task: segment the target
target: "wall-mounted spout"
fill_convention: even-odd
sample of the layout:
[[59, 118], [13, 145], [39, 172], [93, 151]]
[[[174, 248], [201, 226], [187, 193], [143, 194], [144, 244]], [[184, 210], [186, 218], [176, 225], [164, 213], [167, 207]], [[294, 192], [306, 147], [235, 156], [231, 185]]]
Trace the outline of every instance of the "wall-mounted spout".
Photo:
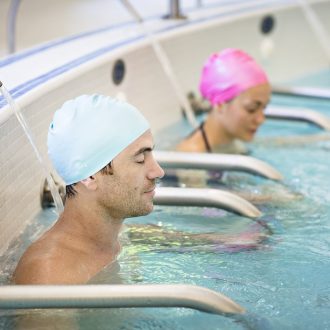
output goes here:
[[16, 21], [18, 9], [20, 4], [21, 0], [11, 0], [7, 18], [7, 45], [8, 53], [11, 54], [15, 52], [16, 50]]
[[182, 14], [180, 7], [180, 0], [170, 0], [169, 3], [169, 14], [165, 15], [164, 18], [169, 19], [184, 19], [188, 18], [186, 16]]
[[29, 126], [26, 121], [24, 116], [19, 106], [14, 100], [9, 92], [1, 82], [0, 88], [1, 94], [2, 92], [4, 98], [7, 102], [16, 117], [31, 145], [39, 162], [47, 179], [51, 192], [53, 196], [58, 214], [62, 213], [63, 209], [64, 209], [62, 200], [60, 195], [52, 178], [44, 160], [35, 142], [34, 136]]
[[191, 107], [176, 76], [169, 59], [160, 42], [156, 39], [151, 31], [145, 26], [143, 18], [139, 14], [131, 4], [128, 0], [121, 0], [121, 2], [125, 7], [128, 11], [140, 25], [143, 32], [148, 38], [155, 53], [161, 65], [175, 92], [178, 99], [180, 105], [183, 109], [186, 116], [189, 122], [193, 128], [197, 128], [198, 124]]

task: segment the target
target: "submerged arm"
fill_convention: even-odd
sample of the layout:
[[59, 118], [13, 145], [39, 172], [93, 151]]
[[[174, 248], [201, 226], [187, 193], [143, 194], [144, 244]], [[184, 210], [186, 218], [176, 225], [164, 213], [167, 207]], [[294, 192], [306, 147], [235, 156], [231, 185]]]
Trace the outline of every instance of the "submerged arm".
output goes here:
[[131, 242], [135, 244], [148, 245], [158, 248], [164, 247], [175, 248], [201, 247], [203, 249], [207, 248], [215, 250], [220, 247], [225, 248], [230, 248], [234, 247], [238, 249], [241, 247], [244, 249], [253, 247], [254, 248], [264, 241], [269, 236], [261, 229], [261, 225], [254, 224], [250, 229], [244, 232], [236, 234], [223, 234], [214, 232], [210, 233], [192, 233], [170, 230], [160, 226], [154, 225], [129, 225], [128, 236]]

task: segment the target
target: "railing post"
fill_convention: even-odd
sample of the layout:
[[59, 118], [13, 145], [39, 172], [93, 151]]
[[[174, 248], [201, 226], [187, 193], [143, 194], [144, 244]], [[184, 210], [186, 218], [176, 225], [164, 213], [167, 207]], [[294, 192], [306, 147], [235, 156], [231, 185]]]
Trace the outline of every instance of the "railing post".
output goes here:
[[11, 54], [15, 52], [16, 50], [16, 19], [18, 10], [21, 0], [12, 0], [10, 4], [10, 5], [7, 18], [7, 45], [8, 53]]
[[182, 14], [180, 7], [180, 0], [170, 0], [169, 3], [169, 14], [165, 15], [164, 18], [167, 19], [186, 19], [187, 17]]

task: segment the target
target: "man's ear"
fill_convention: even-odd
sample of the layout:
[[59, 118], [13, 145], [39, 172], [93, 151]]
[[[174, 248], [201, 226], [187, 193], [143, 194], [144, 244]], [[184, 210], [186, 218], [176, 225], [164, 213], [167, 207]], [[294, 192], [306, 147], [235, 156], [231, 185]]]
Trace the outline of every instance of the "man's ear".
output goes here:
[[80, 181], [80, 183], [82, 183], [85, 187], [86, 188], [89, 190], [94, 190], [94, 192], [97, 188], [97, 181], [95, 177], [96, 176], [91, 176], [85, 179]]

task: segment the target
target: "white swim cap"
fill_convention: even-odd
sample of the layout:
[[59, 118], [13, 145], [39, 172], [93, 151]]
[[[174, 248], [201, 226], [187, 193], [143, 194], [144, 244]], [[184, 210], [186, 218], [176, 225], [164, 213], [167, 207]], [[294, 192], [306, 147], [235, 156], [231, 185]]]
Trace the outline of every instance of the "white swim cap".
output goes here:
[[143, 116], [136, 108], [129, 104], [103, 95], [83, 95], [71, 100], [65, 102], [61, 108], [56, 111], [48, 132], [48, 153], [52, 161], [55, 168], [67, 185], [78, 182], [89, 177], [99, 171], [129, 145], [150, 128], [149, 124]]

